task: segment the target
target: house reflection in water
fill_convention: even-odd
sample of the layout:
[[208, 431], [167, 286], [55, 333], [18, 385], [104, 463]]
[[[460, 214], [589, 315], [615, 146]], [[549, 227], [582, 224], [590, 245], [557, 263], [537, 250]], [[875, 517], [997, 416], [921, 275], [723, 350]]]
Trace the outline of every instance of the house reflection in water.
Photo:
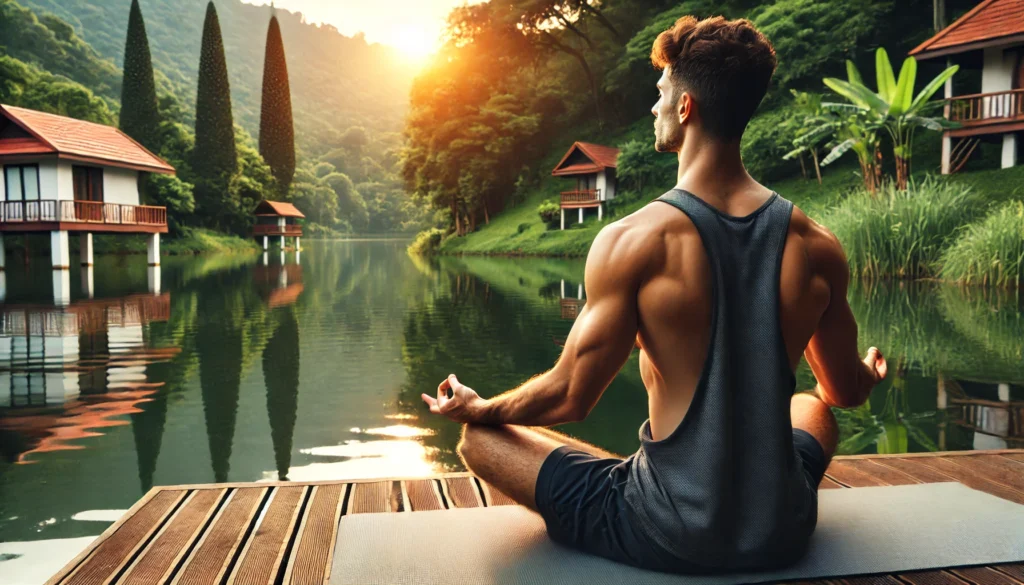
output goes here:
[[582, 283], [577, 285], [577, 295], [573, 299], [571, 295], [571, 285], [569, 288], [570, 295], [567, 297], [567, 291], [566, 282], [563, 278], [560, 283], [560, 298], [561, 318], [567, 320], [575, 320], [585, 304], [584, 295], [584, 291]]
[[279, 265], [258, 265], [253, 268], [253, 282], [259, 294], [267, 304], [268, 308], [272, 308], [294, 304], [304, 289], [302, 281], [302, 266], [298, 264], [287, 264], [283, 263]]
[[29, 456], [35, 453], [84, 448], [77, 440], [102, 434], [98, 429], [129, 424], [123, 415], [140, 412], [137, 406], [161, 386], [147, 381], [146, 368], [148, 364], [169, 360], [179, 352], [178, 348], [146, 348], [144, 325], [153, 321], [167, 321], [170, 316], [170, 295], [141, 294], [112, 299], [84, 300], [63, 304], [9, 304], [0, 306], [0, 432], [6, 433], [7, 457], [22, 463], [32, 462]]
[[[1013, 400], [1011, 394], [1013, 384], [1006, 382], [979, 381], [948, 378], [940, 375], [938, 381], [938, 408], [946, 411], [949, 422], [974, 433], [972, 448], [982, 450], [1016, 448], [1024, 448], [1024, 400]], [[940, 427], [939, 442], [943, 449], [945, 429]]]

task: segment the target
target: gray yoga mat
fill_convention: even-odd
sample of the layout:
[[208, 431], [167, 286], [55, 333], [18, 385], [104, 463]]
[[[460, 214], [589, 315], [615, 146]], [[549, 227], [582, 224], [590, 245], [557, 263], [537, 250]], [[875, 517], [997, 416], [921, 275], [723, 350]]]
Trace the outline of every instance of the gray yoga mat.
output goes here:
[[645, 583], [657, 585], [732, 584], [897, 572], [947, 567], [1024, 561], [1024, 507], [955, 483], [821, 490], [818, 525], [807, 555], [795, 566], [771, 572], [709, 576], [681, 576], [642, 570], [577, 552], [554, 543], [547, 537], [541, 517], [520, 506], [344, 516], [341, 520], [330, 581], [331, 585], [417, 584], [486, 584], [545, 585], [549, 583], [591, 585]]

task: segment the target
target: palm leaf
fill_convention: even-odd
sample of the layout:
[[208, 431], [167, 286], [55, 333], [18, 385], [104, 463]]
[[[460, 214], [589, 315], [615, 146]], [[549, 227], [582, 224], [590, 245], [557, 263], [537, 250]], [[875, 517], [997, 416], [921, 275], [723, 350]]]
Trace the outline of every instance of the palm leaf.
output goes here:
[[910, 115], [905, 119], [912, 124], [934, 131], [941, 131], [948, 126], [949, 122], [942, 118], [933, 118]]
[[884, 117], [888, 111], [889, 105], [865, 86], [861, 84], [852, 84], [836, 78], [826, 78], [822, 80], [829, 88], [859, 106], [878, 116]]
[[854, 146], [855, 142], [853, 139], [847, 139], [834, 147], [830, 152], [820, 163], [821, 166], [826, 166], [839, 158]]
[[858, 105], [847, 103], [827, 102], [823, 102], [821, 106], [823, 110], [831, 112], [846, 112], [850, 113], [863, 112], [866, 110]]
[[789, 152], [783, 156], [783, 160], [789, 160], [801, 154], [807, 150], [806, 146], [802, 146]]
[[936, 93], [941, 86], [958, 71], [959, 67], [957, 64], [946, 69], [925, 86], [912, 102], [908, 111], [912, 112], [923, 105], [926, 102]]
[[890, 101], [889, 115], [897, 117], [908, 110], [912, 102], [914, 84], [916, 79], [917, 63], [913, 57], [907, 57], [903, 63], [893, 97]]
[[863, 81], [860, 73], [853, 62], [849, 60], [846, 60], [846, 67], [848, 79], [849, 83], [858, 83], [863, 85]]
[[896, 89], [896, 83], [892, 66], [885, 49], [880, 47], [876, 52], [876, 74], [878, 90], [878, 94], [882, 99], [891, 104], [893, 101]]

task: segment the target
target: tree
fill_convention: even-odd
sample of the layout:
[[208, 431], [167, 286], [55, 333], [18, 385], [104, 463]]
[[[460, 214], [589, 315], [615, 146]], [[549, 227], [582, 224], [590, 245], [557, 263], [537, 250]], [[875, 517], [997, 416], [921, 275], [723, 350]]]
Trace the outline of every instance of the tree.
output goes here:
[[293, 122], [288, 72], [280, 29], [276, 16], [272, 15], [267, 34], [263, 81], [259, 142], [259, 151], [271, 169], [276, 183], [276, 189], [279, 196], [285, 196], [295, 173], [295, 155]]
[[121, 92], [121, 108], [119, 122], [120, 129], [151, 151], [158, 151], [161, 119], [158, 104], [150, 51], [145, 25], [138, 0], [133, 0], [130, 8], [124, 57], [124, 71]]
[[203, 29], [196, 104], [195, 143], [192, 168], [196, 179], [195, 187], [197, 211], [207, 223], [217, 226], [221, 225], [229, 211], [228, 188], [232, 178], [238, 167], [231, 103], [230, 88], [222, 38], [216, 8], [211, 0], [208, 5]]
[[851, 61], [847, 61], [848, 81], [827, 77], [822, 81], [831, 89], [848, 100], [867, 117], [886, 130], [892, 139], [896, 170], [897, 189], [906, 190], [909, 176], [913, 134], [916, 128], [921, 127], [935, 131], [958, 126], [942, 117], [928, 117], [924, 115], [930, 105], [929, 100], [959, 69], [958, 65], [950, 66], [933, 79], [915, 97], [913, 92], [916, 79], [917, 63], [913, 57], [907, 57], [901, 67], [898, 80], [884, 48], [879, 47], [876, 52], [876, 72], [878, 92], [873, 92], [864, 84], [857, 68]]

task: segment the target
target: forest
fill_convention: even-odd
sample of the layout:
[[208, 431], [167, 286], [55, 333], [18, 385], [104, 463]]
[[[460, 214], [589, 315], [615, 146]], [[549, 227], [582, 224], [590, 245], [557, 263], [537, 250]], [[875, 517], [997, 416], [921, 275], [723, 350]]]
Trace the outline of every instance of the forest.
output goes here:
[[[146, 191], [152, 204], [167, 205], [173, 234], [194, 226], [244, 235], [251, 220], [247, 213], [262, 198], [291, 200], [307, 215], [307, 233], [330, 236], [345, 232], [393, 232], [419, 229], [427, 213], [404, 194], [398, 164], [412, 65], [390, 48], [343, 35], [331, 26], [307, 24], [299, 14], [227, 0], [215, 3], [226, 64], [237, 156], [232, 175], [216, 193], [224, 199], [204, 210], [202, 189], [192, 172], [201, 43], [208, 4], [204, 1], [141, 0], [141, 6], [159, 104], [160, 136], [147, 145], [179, 170], [177, 179], [157, 177]], [[42, 110], [117, 126], [120, 114], [130, 3], [111, 0], [0, 0], [0, 102]], [[271, 173], [258, 148], [266, 32], [272, 13], [278, 23], [288, 66], [296, 164], [290, 187], [282, 192], [271, 184]]]

